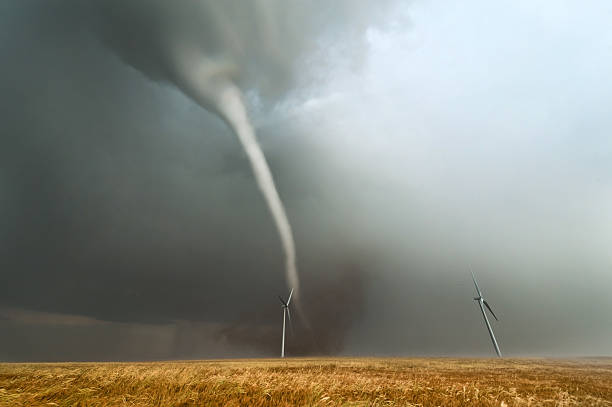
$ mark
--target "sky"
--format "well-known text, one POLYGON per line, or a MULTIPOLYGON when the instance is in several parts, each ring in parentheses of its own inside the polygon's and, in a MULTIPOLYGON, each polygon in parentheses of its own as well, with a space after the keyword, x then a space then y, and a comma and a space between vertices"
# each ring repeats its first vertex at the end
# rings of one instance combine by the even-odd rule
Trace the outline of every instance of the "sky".
POLYGON ((181 49, 195 49, 220 78, 238 86, 290 220, 296 244, 302 314, 294 314, 294 332, 287 339, 287 355, 495 356, 476 302, 470 267, 499 320, 492 323, 504 356, 612 356, 612 251, 612 118, 608 112, 612 97, 612 6, 603 0, 584 3, 566 1, 464 2, 412 0, 283 2, 279 0, 166 2, 162 1, 9 1, 0 3, 0 112, 0 361, 79 360, 139 360, 276 356, 280 351, 282 312, 277 296, 288 295, 281 241, 242 147, 213 104, 199 102, 181 80, 181 49))

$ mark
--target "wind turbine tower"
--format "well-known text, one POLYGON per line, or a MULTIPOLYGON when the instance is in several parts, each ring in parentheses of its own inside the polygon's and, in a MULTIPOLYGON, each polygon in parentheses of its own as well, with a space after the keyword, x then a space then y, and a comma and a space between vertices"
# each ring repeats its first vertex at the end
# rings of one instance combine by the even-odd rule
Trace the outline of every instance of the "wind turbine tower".
POLYGON ((291 319, 289 306, 292 296, 293 290, 292 288, 288 297, 287 301, 284 301, 282 297, 279 296, 279 299, 282 305, 283 311, 283 324, 282 335, 281 354, 281 358, 285 358, 285 344, 286 322, 286 317, 288 317, 291 324, 291 319))
POLYGON ((486 314, 484 307, 485 306, 495 319, 498 321, 498 319, 493 312, 486 300, 484 300, 483 296, 476 281, 473 271, 472 272, 472 276, 478 296, 473 299, 477 301, 481 311, 487 328, 494 347, 498 357, 502 357, 499 347, 494 334, 491 326, 486 314))

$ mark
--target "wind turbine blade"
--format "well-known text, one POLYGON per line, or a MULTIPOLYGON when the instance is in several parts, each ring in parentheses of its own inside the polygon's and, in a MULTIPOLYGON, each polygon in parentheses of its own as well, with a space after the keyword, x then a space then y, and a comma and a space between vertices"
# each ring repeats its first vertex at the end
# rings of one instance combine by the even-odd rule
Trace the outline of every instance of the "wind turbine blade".
POLYGON ((286 307, 287 305, 282 298, 283 297, 278 296, 279 299, 282 305, 286 307))
POLYGON ((499 357, 501 357, 501 353, 491 326, 487 317, 486 314, 483 304, 484 301, 481 298, 478 302, 478 304, 480 309, 486 326, 489 334, 497 355, 499 357))
POLYGON ((291 300, 293 292, 293 289, 291 289, 288 299, 286 303, 287 307, 288 306, 291 300))
POLYGON ((498 321, 499 321, 498 319, 487 302, 488 301, 483 300, 484 303, 487 308, 494 318, 498 321))
POLYGON ((291 316, 290 309, 291 308, 287 307, 287 317, 288 315, 289 324, 292 336, 294 334, 294 330, 292 321, 291 316))
MULTIPOLYGON (((479 296, 482 297, 482 295, 476 281, 473 271, 471 272, 473 280, 473 281, 475 285, 475 287, 479 296)), ((471 269, 471 266, 470 267, 471 269)))

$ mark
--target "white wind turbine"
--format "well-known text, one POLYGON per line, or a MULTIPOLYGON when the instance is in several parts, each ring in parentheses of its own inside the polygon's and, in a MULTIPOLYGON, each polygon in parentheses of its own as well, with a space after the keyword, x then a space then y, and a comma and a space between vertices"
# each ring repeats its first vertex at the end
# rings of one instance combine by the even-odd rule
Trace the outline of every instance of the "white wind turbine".
POLYGON ((498 357, 502 357, 499 347, 492 329, 484 309, 483 304, 497 321, 498 319, 493 312, 486 300, 484 300, 483 296, 474 277, 474 273, 472 271, 472 276, 476 289, 478 296, 473 299, 477 301, 483 316, 494 347, 498 357))
POLYGON ((286 328, 285 330, 286 325, 285 323, 286 319, 286 315, 289 319, 290 324, 291 323, 291 319, 289 306, 291 299, 293 291, 293 289, 291 289, 289 296, 286 302, 284 301, 282 297, 279 296, 279 299, 282 305, 283 311, 283 324, 282 337, 281 354, 281 358, 285 358, 285 336, 286 328))

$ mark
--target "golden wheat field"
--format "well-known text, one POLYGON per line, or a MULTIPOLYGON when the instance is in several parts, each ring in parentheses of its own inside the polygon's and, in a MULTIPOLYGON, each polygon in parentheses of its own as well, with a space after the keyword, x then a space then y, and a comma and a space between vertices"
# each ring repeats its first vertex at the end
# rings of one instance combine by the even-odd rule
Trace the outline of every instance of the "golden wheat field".
POLYGON ((132 363, 84 363, 0 364, 0 406, 7 406, 519 406, 556 406, 579 405, 612 406, 612 359, 585 359, 563 360, 533 359, 409 359, 339 358, 305 359, 284 359, 154 362, 132 363))

